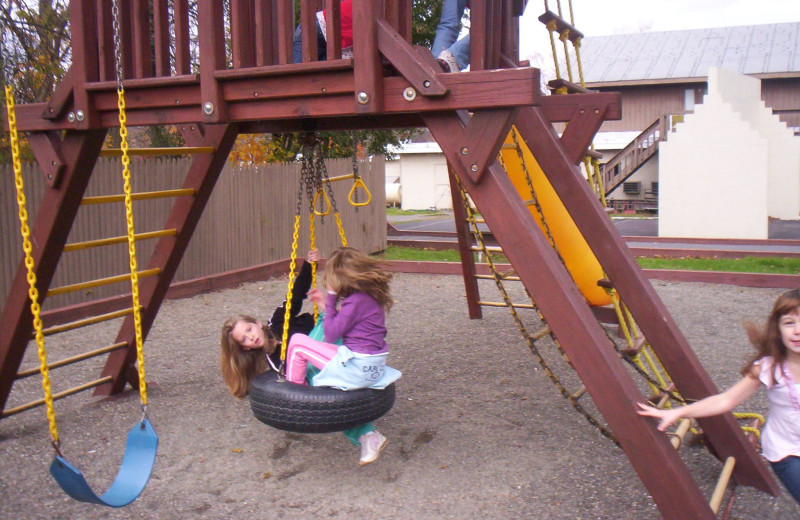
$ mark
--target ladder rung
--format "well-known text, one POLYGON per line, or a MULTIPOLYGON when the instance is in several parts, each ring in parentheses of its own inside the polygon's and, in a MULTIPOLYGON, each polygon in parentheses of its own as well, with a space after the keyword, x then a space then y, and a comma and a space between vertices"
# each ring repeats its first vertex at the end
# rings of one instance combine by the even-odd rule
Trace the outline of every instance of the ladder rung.
POLYGON ((572 25, 559 16, 548 10, 537 18, 549 28, 552 24, 556 32, 563 34, 567 31, 569 32, 568 39, 574 43, 579 39, 583 38, 583 34, 572 25))
POLYGON ((714 513, 717 514, 734 469, 735 465, 735 458, 731 456, 726 459, 719 479, 710 499, 709 504, 714 513))
POLYGON ((125 309, 87 318, 51 327, 43 330, 43 334, 47 336, 63 332, 106 321, 127 315, 133 313, 133 307, 125 309))
MULTIPOLYGON (((490 307, 508 307, 507 303, 501 302, 496 302, 478 301, 478 305, 490 307)), ((535 309, 536 307, 531 304, 520 304, 512 303, 514 308, 520 308, 535 309)))
MULTIPOLYGON (((51 370, 65 366, 94 357, 107 353, 125 348, 128 346, 127 341, 114 344, 58 361, 48 365, 48 369, 51 370)), ((17 380, 22 379, 41 372, 41 368, 39 367, 19 372, 16 376, 17 380)))
POLYGON ((514 143, 503 143, 501 149, 511 149, 515 150, 517 149, 517 145, 514 143))
POLYGON ((670 433, 666 434, 671 437, 670 440, 674 448, 677 449, 681 446, 683 440, 686 434, 689 430, 691 426, 691 419, 682 419, 678 427, 675 432, 670 433))
POLYGON ((530 336, 528 337, 532 340, 535 341, 551 333, 551 330, 549 326, 546 326, 541 329, 530 336))
POLYGON ((496 246, 486 246, 482 248, 478 246, 471 246, 470 250, 472 251, 479 252, 484 252, 484 251, 492 253, 502 253, 503 251, 502 247, 496 246))
POLYGON ((570 395, 570 399, 574 402, 584 395, 587 389, 586 389, 585 385, 581 385, 581 386, 577 391, 570 395))
POLYGON ((643 336, 639 336, 634 339, 633 345, 631 347, 625 348, 620 349, 620 352, 626 356, 633 357, 639 354, 641 350, 646 344, 646 338, 643 336))
MULTIPOLYGON (((566 80, 562 78, 558 78, 560 79, 555 79, 548 82, 548 87, 554 90, 565 89, 569 93, 596 93, 597 91, 586 88, 580 85, 566 80)), ((601 158, 602 154, 598 157, 601 158)))
POLYGON ((595 159, 602 159, 603 157, 603 153, 596 150, 588 149, 587 149, 585 153, 585 155, 595 159))
MULTIPOLYGON (((135 193, 131 195, 131 200, 142 200, 157 199, 184 196, 194 196, 197 190, 190 188, 182 188, 184 189, 164 190, 160 191, 135 193)), ((95 196, 86 197, 81 201, 81 205, 85 205, 100 204, 122 202, 125 198, 125 194, 119 194, 115 195, 95 196)))
MULTIPOLYGON (((216 150, 212 147, 156 147, 152 148, 128 148, 128 156, 173 156, 199 154, 211 154, 216 150)), ((118 157, 122 156, 122 148, 108 148, 100 151, 100 157, 118 157)))
MULTIPOLYGON (((499 272, 501 280, 508 281, 520 281, 520 277, 515 275, 506 275, 499 272)), ((487 274, 476 274, 473 278, 480 279, 485 279, 494 280, 496 276, 487 274)))
MULTIPOLYGON (((66 244, 63 251, 67 252, 122 243, 127 243, 128 236, 119 236, 102 239, 66 244)), ((134 240, 138 241, 169 236, 173 236, 177 235, 177 229, 167 229, 158 231, 139 233, 134 235, 134 240)))
MULTIPOLYGON (((56 400, 96 387, 113 380, 112 376, 107 376, 100 379, 81 385, 72 388, 59 393, 53 394, 53 400, 56 400)), ((45 404, 45 399, 43 398, 14 408, 7 410, 0 414, 0 418, 4 418, 45 404)))
MULTIPOLYGON (((47 296, 52 296, 92 288, 108 285, 125 281, 130 279, 130 274, 125 274, 74 284, 58 287, 51 289, 47 292, 47 296)), ((157 275, 162 271, 159 267, 137 272, 139 278, 144 277, 157 275)))

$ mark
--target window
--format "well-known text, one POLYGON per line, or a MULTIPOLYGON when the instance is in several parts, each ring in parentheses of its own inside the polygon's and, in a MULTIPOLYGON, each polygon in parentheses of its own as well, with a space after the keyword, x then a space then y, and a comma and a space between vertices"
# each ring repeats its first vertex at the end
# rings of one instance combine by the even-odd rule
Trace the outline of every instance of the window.
POLYGON ((652 182, 651 185, 651 192, 654 197, 657 197, 659 193, 659 183, 657 182, 652 182))
POLYGON ((641 191, 641 182, 624 182, 623 185, 623 192, 626 194, 639 194, 641 191))

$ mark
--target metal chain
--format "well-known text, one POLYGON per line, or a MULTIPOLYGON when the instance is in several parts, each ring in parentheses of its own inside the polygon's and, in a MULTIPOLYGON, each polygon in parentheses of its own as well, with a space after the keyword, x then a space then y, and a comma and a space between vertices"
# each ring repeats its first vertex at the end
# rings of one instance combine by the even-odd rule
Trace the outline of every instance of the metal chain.
POLYGON ((147 393, 146 378, 144 362, 143 338, 135 239, 130 164, 126 109, 123 82, 123 71, 120 29, 120 14, 118 0, 112 0, 112 20, 115 64, 118 99, 120 147, 122 152, 121 161, 123 168, 122 172, 128 248, 134 324, 140 399, 142 408, 145 415, 147 406, 147 393))

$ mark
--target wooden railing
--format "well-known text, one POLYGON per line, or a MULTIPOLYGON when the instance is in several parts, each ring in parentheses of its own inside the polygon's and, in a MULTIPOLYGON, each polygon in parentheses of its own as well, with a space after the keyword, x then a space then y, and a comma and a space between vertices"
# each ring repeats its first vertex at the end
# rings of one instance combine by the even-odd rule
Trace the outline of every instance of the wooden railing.
POLYGON ((655 155, 658 150, 658 142, 666 141, 671 128, 671 116, 667 115, 660 117, 625 147, 608 161, 600 167, 606 196, 611 193, 655 155))

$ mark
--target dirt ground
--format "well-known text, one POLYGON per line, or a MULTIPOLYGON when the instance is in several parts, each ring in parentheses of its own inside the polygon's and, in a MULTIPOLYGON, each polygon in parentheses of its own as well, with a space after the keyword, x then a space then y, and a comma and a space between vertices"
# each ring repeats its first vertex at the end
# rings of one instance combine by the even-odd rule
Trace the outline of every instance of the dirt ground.
MULTIPOLYGON (((123 509, 108 509, 67 499, 47 473, 52 454, 44 410, 37 409, 0 421, 0 518, 7 519, 371 519, 653 519, 661 516, 623 453, 568 404, 534 360, 506 308, 486 308, 482 320, 468 320, 461 277, 397 274, 392 287, 397 302, 389 316, 390 364, 403 371, 394 408, 376 424, 390 441, 379 461, 359 468, 358 451, 341 434, 297 435, 275 430, 255 420, 247 402, 231 398, 218 373, 218 334, 223 319, 238 311, 265 317, 283 298, 286 280, 277 279, 165 303, 146 344, 149 417, 160 437, 159 453, 152 478, 141 498, 123 509)), ((718 387, 730 386, 749 353, 741 322, 765 316, 780 290, 654 281, 654 285, 718 387)), ((139 419, 138 393, 131 390, 116 398, 96 399, 86 393, 55 403, 64 454, 100 492, 109 485, 121 460, 126 432, 139 419)), ((739 488, 732 518, 798 519, 800 510, 785 491, 777 499, 748 488, 739 488)), ((53 338, 49 343, 51 360, 114 342, 116 324, 105 324, 53 338)), ((700 446, 680 450, 702 491, 709 497, 721 465, 700 446)), ((98 376, 98 364, 88 363, 51 372, 56 391, 98 376)), ((10 407, 42 395, 38 377, 15 384, 10 407)), ((578 388, 574 377, 544 341, 550 362, 569 388, 578 388)), ((761 393, 742 410, 766 412, 766 401, 761 393)), ((538 321, 530 311, 522 311, 525 325, 536 331, 538 321)), ((32 347, 23 368, 37 365, 32 347)), ((488 284, 481 289, 485 299, 495 299, 488 284)))

